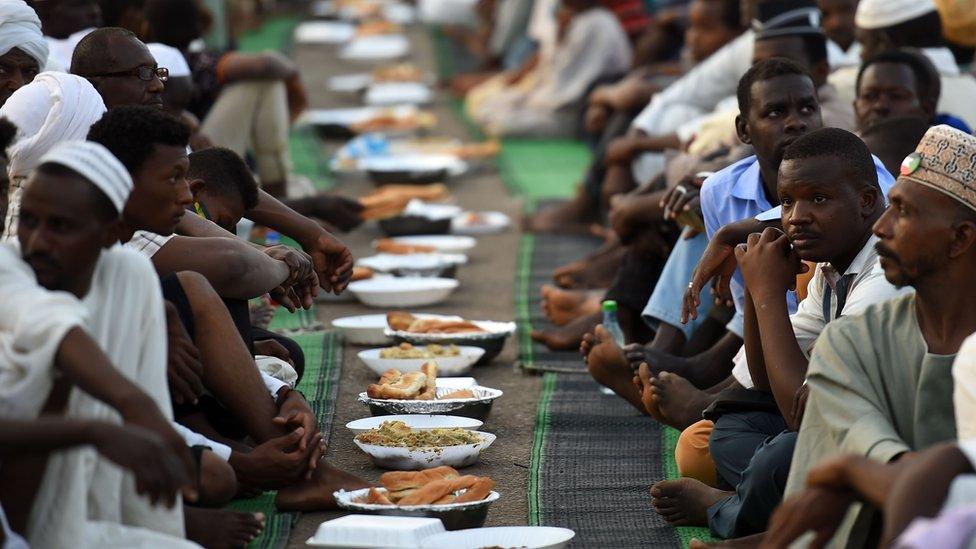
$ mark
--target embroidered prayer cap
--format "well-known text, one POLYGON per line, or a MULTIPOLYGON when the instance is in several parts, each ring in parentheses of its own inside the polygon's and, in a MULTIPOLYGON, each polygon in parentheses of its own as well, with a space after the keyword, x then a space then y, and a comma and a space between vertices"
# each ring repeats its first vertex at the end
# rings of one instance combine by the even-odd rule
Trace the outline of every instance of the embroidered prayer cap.
POLYGON ((170 78, 191 77, 191 72, 186 60, 182 53, 177 49, 162 43, 149 43, 147 46, 159 67, 168 69, 170 78))
POLYGON ((109 150, 102 145, 91 141, 67 141, 57 145, 41 158, 40 163, 53 163, 69 168, 86 178, 106 195, 121 214, 133 187, 133 181, 127 169, 109 150))
POLYGON ((931 128, 924 135, 915 152, 906 157, 901 166, 899 180, 905 179, 926 186, 943 193, 976 210, 976 138, 970 135, 946 125, 939 125, 931 128))
POLYGON ((41 31, 41 23, 35 11, 22 0, 5 0, 0 3, 0 55, 4 55, 14 48, 18 48, 38 62, 39 68, 43 70, 47 61, 49 49, 48 44, 41 31))
POLYGON ((814 1, 810 0, 767 0, 758 4, 756 8, 756 17, 752 23, 753 30, 757 33, 757 39, 768 38, 779 36, 805 34, 823 34, 821 27, 821 13, 814 1))
POLYGON ((941 19, 943 35, 949 41, 962 46, 976 46, 976 0, 934 0, 941 19))
POLYGON ((860 0, 855 15, 855 23, 857 27, 864 29, 877 29, 890 27, 919 17, 936 10, 933 0, 860 0))

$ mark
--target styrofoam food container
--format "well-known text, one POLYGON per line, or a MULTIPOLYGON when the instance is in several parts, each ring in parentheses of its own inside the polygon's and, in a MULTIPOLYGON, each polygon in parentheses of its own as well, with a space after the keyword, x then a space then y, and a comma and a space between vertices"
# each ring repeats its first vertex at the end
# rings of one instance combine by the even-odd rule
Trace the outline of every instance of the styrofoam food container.
POLYGON ((468 218, 467 213, 463 213, 453 218, 451 231, 453 234, 466 235, 473 235, 496 234, 504 231, 511 225, 511 220, 508 215, 501 212, 493 211, 477 212, 484 219, 483 223, 472 224, 468 218))
POLYGON ((389 113, 396 118, 403 118, 416 115, 419 110, 413 105, 399 105, 391 108, 365 107, 330 109, 311 109, 304 112, 296 123, 297 124, 349 126, 367 121, 384 113, 389 113))
POLYGON ((425 539, 420 546, 424 549, 476 549, 493 546, 506 547, 525 547, 531 549, 559 549, 567 546, 570 541, 575 537, 575 531, 565 528, 538 526, 500 527, 477 528, 437 534, 425 539))
POLYGON ((448 176, 456 177, 466 172, 469 167, 467 163, 456 156, 444 154, 413 154, 409 155, 390 155, 365 157, 359 161, 359 168, 364 171, 381 172, 428 172, 446 170, 448 176))
POLYGON ((406 37, 402 35, 378 35, 356 38, 347 43, 341 50, 339 54, 340 58, 350 60, 378 60, 399 58, 409 54, 410 44, 406 37))
POLYGON ((359 513, 399 516, 422 516, 440 519, 447 530, 458 530, 468 528, 476 528, 482 526, 486 520, 489 507, 500 498, 500 493, 493 491, 482 501, 456 504, 401 506, 360 503, 355 500, 367 494, 369 488, 348 492, 342 490, 332 493, 340 508, 359 513))
POLYGON ((422 540, 433 535, 446 532, 440 519, 419 517, 362 515, 353 514, 321 523, 313 537, 306 541, 306 545, 323 547, 369 548, 378 547, 401 548, 416 548, 422 540))
POLYGON ((352 40, 355 36, 356 30, 355 26, 349 23, 329 21, 308 21, 298 25, 295 29, 294 34, 295 41, 301 43, 335 44, 344 43, 352 40))
POLYGON ((405 447, 394 447, 365 444, 354 438, 354 443, 363 451, 370 456, 376 466, 387 469, 408 471, 425 469, 445 465, 457 468, 467 467, 477 462, 482 452, 489 447, 496 440, 496 435, 479 431, 472 431, 481 437, 481 441, 477 443, 453 446, 409 448, 405 447))
POLYGON ((427 253, 405 254, 391 254, 382 253, 357 260, 357 264, 379 272, 393 272, 401 269, 408 270, 419 270, 462 265, 466 264, 468 260, 467 255, 459 254, 427 253))
POLYGON ((392 239, 396 242, 402 244, 416 246, 430 246, 443 253, 459 253, 474 248, 477 242, 474 238, 467 236, 437 235, 428 235, 426 236, 414 236, 396 237, 392 239))
POLYGON ((370 307, 385 308, 402 308, 431 305, 444 302, 459 285, 458 280, 445 278, 411 277, 400 278, 374 278, 351 283, 348 288, 362 303, 370 307))
POLYGON ((330 90, 336 92, 357 92, 366 89, 372 82, 372 75, 368 73, 357 73, 355 74, 337 75, 327 79, 327 85, 330 90))
POLYGON ((450 376, 463 375, 471 371, 472 367, 485 353, 484 348, 463 346, 459 348, 460 354, 456 356, 446 356, 431 358, 380 358, 381 348, 360 351, 357 355, 359 359, 377 375, 381 375, 389 369, 397 369, 403 373, 419 371, 424 364, 431 361, 436 362, 438 369, 438 375, 450 376))
POLYGON ((458 416, 438 415, 407 414, 401 415, 367 417, 347 423, 346 427, 356 435, 372 429, 379 428, 382 423, 389 421, 403 421, 409 428, 420 430, 426 430, 438 428, 459 428, 467 430, 477 430, 483 425, 483 421, 458 416))
POLYGON ((345 337, 347 342, 356 345, 382 345, 387 344, 393 340, 383 332, 388 326, 385 314, 369 314, 338 318, 331 322, 332 326, 338 329, 345 337))
POLYGON ((398 104, 426 104, 432 101, 434 92, 425 84, 414 82, 389 82, 387 83, 375 83, 369 86, 364 97, 364 102, 368 105, 384 106, 398 104))

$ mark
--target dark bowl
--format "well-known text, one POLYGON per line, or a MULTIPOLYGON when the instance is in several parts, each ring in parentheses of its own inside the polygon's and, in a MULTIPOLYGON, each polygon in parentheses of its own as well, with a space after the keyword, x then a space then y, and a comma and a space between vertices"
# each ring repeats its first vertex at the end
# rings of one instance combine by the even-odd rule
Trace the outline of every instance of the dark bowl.
MULTIPOLYGON (((464 417, 486 422, 490 414, 494 400, 472 402, 459 408, 449 411, 437 412, 438 415, 444 415, 464 417)), ((375 416, 397 415, 394 413, 379 405, 369 402, 368 406, 370 410, 371 416, 375 416)))
POLYGON ((446 181, 449 171, 445 168, 433 170, 399 170, 387 171, 367 170, 367 174, 372 181, 378 185, 394 183, 419 184, 431 184, 446 181))
POLYGON ((329 123, 331 124, 321 124, 313 126, 315 132, 320 138, 334 140, 342 140, 349 139, 355 136, 356 134, 352 129, 345 125, 329 123))
POLYGON ((378 222, 380 228, 386 235, 391 237, 421 235, 436 235, 447 234, 451 228, 451 218, 447 218, 434 220, 422 216, 408 215, 400 215, 395 217, 384 219, 378 222))
POLYGON ((460 508, 451 508, 439 509, 432 507, 421 509, 404 509, 400 508, 370 509, 354 506, 339 504, 342 509, 358 514, 393 516, 407 516, 437 518, 441 520, 446 530, 450 531, 481 527, 485 524, 488 512, 492 504, 501 497, 495 491, 488 497, 493 499, 471 505, 467 504, 460 508))

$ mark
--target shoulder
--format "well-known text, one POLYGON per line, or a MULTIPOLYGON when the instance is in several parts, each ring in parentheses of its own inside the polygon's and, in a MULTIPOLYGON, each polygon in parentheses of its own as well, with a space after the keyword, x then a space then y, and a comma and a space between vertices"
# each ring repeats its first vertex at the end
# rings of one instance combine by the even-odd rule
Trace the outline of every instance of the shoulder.
POLYGON ((756 155, 751 155, 734 163, 715 173, 708 177, 703 184, 701 191, 701 195, 712 195, 716 193, 723 193, 737 181, 757 160, 756 155))
POLYGON ((165 236, 147 231, 136 231, 130 240, 124 244, 125 248, 139 253, 150 258, 171 239, 176 235, 165 236))
POLYGON ((135 250, 119 245, 104 251, 99 261, 99 268, 113 274, 123 274, 127 277, 137 277, 141 279, 157 278, 155 270, 149 258, 135 250))
POLYGON ((861 349, 868 348, 876 348, 897 337, 898 332, 895 328, 904 324, 907 315, 914 314, 914 291, 903 295, 870 304, 857 314, 839 318, 829 323, 817 343, 817 347, 821 347, 821 340, 829 345, 847 343, 861 349))

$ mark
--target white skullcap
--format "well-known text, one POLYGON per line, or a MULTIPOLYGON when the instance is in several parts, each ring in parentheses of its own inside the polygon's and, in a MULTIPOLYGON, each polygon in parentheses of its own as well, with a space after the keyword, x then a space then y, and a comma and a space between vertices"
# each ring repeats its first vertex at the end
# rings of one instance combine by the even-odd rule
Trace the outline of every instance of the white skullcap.
POLYGON ((15 91, 0 109, 0 117, 9 119, 18 129, 14 142, 8 150, 9 163, 8 172, 11 178, 25 177, 40 164, 40 158, 61 141, 84 140, 91 126, 102 116, 106 109, 101 97, 91 84, 84 78, 64 73, 44 72, 35 77, 33 81, 15 91))
POLYGON ((109 150, 102 145, 91 141, 67 141, 59 144, 41 157, 39 164, 54 163, 68 168, 83 176, 102 191, 110 200, 118 212, 122 211, 133 187, 133 181, 127 169, 109 150))
POLYGON ((44 69, 48 56, 48 44, 41 31, 41 24, 36 12, 22 0, 2 0, 0 4, 0 55, 4 55, 14 48, 18 48, 37 61, 40 69, 44 69))
POLYGON ((856 26, 863 29, 877 29, 890 27, 919 17, 936 10, 933 0, 861 0, 858 5, 855 17, 856 26))
POLYGON ((191 77, 191 72, 184 56, 179 50, 170 46, 160 43, 149 43, 147 45, 158 66, 169 69, 169 76, 174 78, 187 77, 191 77))

